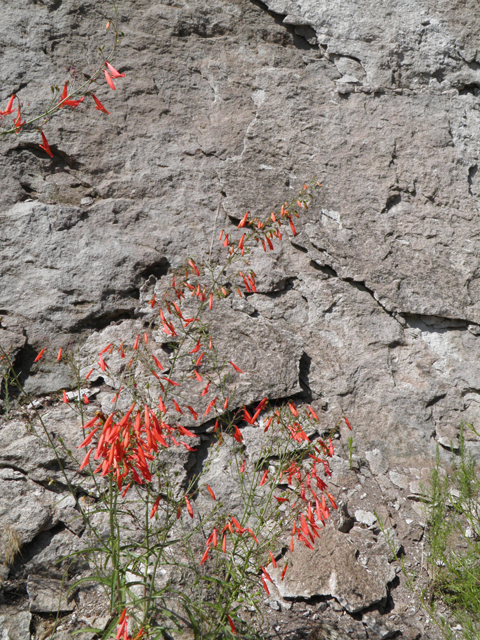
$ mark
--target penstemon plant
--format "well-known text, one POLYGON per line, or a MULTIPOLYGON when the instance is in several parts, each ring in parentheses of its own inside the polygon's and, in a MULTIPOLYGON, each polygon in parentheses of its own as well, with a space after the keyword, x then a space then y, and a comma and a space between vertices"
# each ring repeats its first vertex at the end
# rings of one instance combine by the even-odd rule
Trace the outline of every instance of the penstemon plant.
POLYGON ((116 89, 114 79, 124 78, 125 74, 118 71, 112 65, 118 45, 124 34, 118 30, 118 12, 116 2, 112 0, 113 16, 106 22, 106 29, 111 33, 112 41, 110 48, 107 52, 105 43, 99 47, 98 52, 102 62, 88 77, 85 81, 71 88, 70 81, 66 81, 61 92, 58 86, 51 86, 51 100, 41 113, 33 115, 26 120, 22 120, 22 112, 23 104, 17 94, 11 95, 4 111, 0 110, 0 137, 36 129, 42 137, 42 143, 38 146, 53 159, 54 155, 43 130, 47 123, 64 108, 76 109, 83 103, 86 97, 90 96, 95 104, 95 109, 108 115, 109 112, 95 95, 92 90, 102 76, 112 90, 116 89))
MULTIPOLYGON (((273 242, 281 239, 285 223, 296 234, 294 219, 306 208, 318 183, 304 184, 299 196, 262 221, 246 213, 235 230, 219 232, 220 258, 187 259, 183 268, 172 273, 162 296, 151 298, 152 318, 146 330, 129 344, 125 342, 103 345, 95 362, 81 363, 60 349, 56 360, 70 360, 78 383, 78 392, 63 392, 63 400, 78 412, 85 437, 78 448, 85 451, 78 470, 89 478, 90 503, 78 501, 78 488, 68 482, 86 527, 87 546, 77 553, 87 559, 92 571, 72 586, 76 590, 84 581, 101 583, 108 597, 112 619, 106 630, 92 629, 103 638, 156 640, 188 628, 194 639, 258 638, 262 593, 269 595, 273 579, 284 580, 288 567, 283 552, 299 543, 311 549, 336 503, 325 482, 330 474, 329 459, 335 454, 331 436, 323 440, 317 433, 318 416, 310 405, 297 405, 291 400, 270 403, 267 398, 247 407, 240 402, 239 381, 248 374, 219 347, 212 317, 214 305, 220 313, 230 297, 255 294, 257 276, 248 263, 253 249, 274 250, 273 242), (87 421, 84 408, 91 402, 81 387, 101 375, 115 391, 110 414, 98 411, 87 421), (203 438, 210 442, 203 466, 193 465, 203 438), (178 458, 182 451, 193 460, 190 471, 178 472, 178 458), (210 471, 220 459, 222 471, 221 481, 210 471), (234 501, 221 499, 226 486, 234 501), (256 443, 249 451, 247 441, 256 443)), ((68 451, 60 451, 37 411, 36 420, 55 449, 59 464, 68 451)), ((11 372, 10 384, 21 386, 8 356, 4 353, 11 372)), ((47 347, 39 352, 36 362, 45 357, 47 347)))

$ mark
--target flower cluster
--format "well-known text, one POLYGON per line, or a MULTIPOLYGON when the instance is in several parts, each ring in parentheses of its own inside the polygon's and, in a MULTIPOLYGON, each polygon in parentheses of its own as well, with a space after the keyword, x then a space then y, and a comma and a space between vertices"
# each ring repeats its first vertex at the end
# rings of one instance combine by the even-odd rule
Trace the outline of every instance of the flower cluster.
MULTIPOLYGON (((289 548, 293 551, 295 540, 311 550, 330 516, 330 509, 338 508, 325 480, 331 475, 329 460, 334 454, 332 437, 319 437, 317 413, 312 405, 298 405, 291 400, 270 405, 266 397, 253 406, 245 406, 236 396, 235 376, 248 376, 248 369, 242 361, 235 362, 218 352, 215 335, 208 320, 214 305, 236 293, 242 297, 255 294, 257 277, 247 259, 258 244, 265 251, 274 250, 274 242, 283 238, 285 221, 293 234, 297 233, 293 220, 301 208, 308 209, 308 200, 317 184, 304 185, 297 198, 262 220, 245 213, 235 230, 221 232, 217 239, 226 255, 225 264, 212 266, 192 257, 188 258, 183 267, 172 274, 170 284, 159 289, 149 302, 152 311, 150 325, 144 333, 120 344, 109 343, 98 352, 96 360, 81 373, 86 382, 94 371, 116 388, 109 415, 99 411, 84 425, 85 437, 78 448, 87 450, 79 468, 108 478, 123 499, 133 485, 146 494, 147 522, 160 525, 167 519, 179 520, 185 506, 192 528, 198 521, 203 533, 207 521, 212 523, 199 564, 204 572, 214 560, 225 567, 226 575, 234 575, 240 558, 245 558, 251 574, 250 557, 255 557, 259 588, 269 593, 268 582, 272 582, 265 559, 276 568, 275 538, 267 539, 261 524, 268 521, 278 534, 290 538, 289 548), (177 484, 170 493, 160 481, 160 460, 167 459, 171 448, 183 447, 189 452, 195 452, 188 439, 197 437, 192 425, 208 423, 219 446, 229 439, 235 461, 236 481, 250 506, 236 513, 226 512, 209 485, 203 484, 215 505, 208 516, 201 512, 195 499, 200 489, 200 475, 179 491, 177 484), (245 455, 245 428, 258 428, 258 439, 264 439, 264 452, 256 462, 245 455), (268 504, 268 511, 251 512, 255 504, 268 504), (167 350, 159 350, 158 343, 169 346, 167 350), (158 492, 152 481, 158 476, 158 492), (161 519, 156 512, 163 508, 161 519)), ((223 629, 236 634, 233 600, 225 605, 221 618, 223 629)), ((126 610, 118 623, 117 640, 129 640, 126 610)), ((110 86, 120 75, 107 63, 104 75, 110 86)), ((64 402, 74 402, 72 394, 63 393, 64 402)), ((47 349, 42 349, 34 362, 44 358, 47 349)), ((56 358, 59 362, 65 357, 61 348, 56 358)), ((288 563, 284 564, 281 579, 285 579, 288 563)), ((82 403, 90 402, 84 393, 82 403)), ((163 475, 162 483, 170 481, 163 475)))

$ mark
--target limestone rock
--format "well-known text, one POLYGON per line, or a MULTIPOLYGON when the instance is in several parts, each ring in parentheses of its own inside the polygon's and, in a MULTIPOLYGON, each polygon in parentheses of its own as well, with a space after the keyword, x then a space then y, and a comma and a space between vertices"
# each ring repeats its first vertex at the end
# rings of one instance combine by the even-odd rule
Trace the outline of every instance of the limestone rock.
POLYGON ((31 635, 30 633, 31 613, 27 611, 19 611, 11 608, 7 613, 0 614, 0 637, 4 640, 30 640, 31 635))
POLYGON ((276 569, 269 567, 273 579, 283 598, 310 598, 314 596, 333 596, 349 613, 356 613, 372 605, 383 602, 387 595, 387 584, 395 578, 395 571, 384 555, 373 555, 367 559, 359 555, 361 562, 356 556, 358 548, 348 534, 343 534, 332 528, 327 528, 316 542, 313 551, 298 543, 293 553, 288 552, 286 558, 290 565, 283 581, 279 578, 284 564, 276 569))
POLYGON ((75 607, 75 602, 68 602, 66 594, 69 584, 59 580, 55 580, 32 574, 28 576, 27 585, 27 590, 30 602, 30 612, 55 613, 58 611, 72 611, 75 607))

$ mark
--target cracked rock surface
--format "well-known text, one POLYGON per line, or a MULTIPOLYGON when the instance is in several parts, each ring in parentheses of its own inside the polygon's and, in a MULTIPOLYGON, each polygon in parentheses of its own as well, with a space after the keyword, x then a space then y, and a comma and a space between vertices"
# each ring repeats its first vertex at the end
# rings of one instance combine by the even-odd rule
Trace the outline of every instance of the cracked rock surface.
MULTIPOLYGON (((163 289, 169 270, 179 267, 188 255, 204 256, 221 228, 234 228, 245 211, 263 215, 290 198, 314 174, 323 185, 297 230, 273 256, 254 255, 251 262, 258 276, 258 292, 214 310, 212 317, 232 358, 255 369, 254 387, 239 389, 243 402, 294 395, 311 403, 320 416, 320 429, 327 430, 347 415, 354 428, 354 456, 349 465, 348 432, 342 422, 330 487, 349 509, 333 534, 312 551, 294 552, 287 582, 280 584, 270 613, 273 633, 285 638, 421 638, 436 640, 436 633, 412 601, 381 542, 376 514, 393 529, 415 568, 422 566, 425 517, 420 500, 422 483, 428 480, 438 443, 445 465, 457 443, 460 421, 478 424, 480 416, 480 293, 479 240, 480 174, 480 9, 477 1, 289 0, 166 0, 162 3, 122 0, 118 7, 124 35, 115 63, 126 75, 113 94, 102 82, 95 93, 112 114, 105 116, 87 104, 75 111, 65 109, 46 128, 54 159, 38 149, 38 133, 0 138, 0 345, 11 355, 50 430, 73 448, 82 440, 75 419, 59 401, 59 392, 72 386, 70 371, 54 362, 58 348, 73 344, 87 360, 110 334, 135 335, 148 315, 148 300, 163 289), (47 345, 46 357, 34 365, 35 355, 47 345)), ((32 614, 51 611, 34 593, 38 580, 59 580, 52 567, 68 547, 77 550, 82 531, 73 508, 49 483, 61 477, 55 460, 26 429, 23 415, 9 416, 4 387, 0 432, 0 574, 4 584, 0 614, 0 637, 23 640, 32 614), (18 540, 25 560, 8 563, 8 548, 18 540)), ((14 4, 4 2, 0 27, 0 103, 17 92, 28 116, 49 101, 50 87, 94 69, 109 10, 108 2, 20 0, 14 4)), ((111 397, 107 379, 104 386, 92 387, 92 412, 109 406, 111 397)), ((102 610, 80 611, 86 620, 102 619, 102 610)), ((222 459, 210 469, 211 477, 221 477, 222 459)), ((478 456, 480 443, 470 438, 468 448, 478 456)), ((184 471, 193 462, 186 456, 177 462, 184 471)), ((66 468, 72 482, 76 482, 75 469, 66 468)), ((103 383, 97 370, 90 382, 103 383)), ((248 443, 255 452, 254 429, 248 443)))

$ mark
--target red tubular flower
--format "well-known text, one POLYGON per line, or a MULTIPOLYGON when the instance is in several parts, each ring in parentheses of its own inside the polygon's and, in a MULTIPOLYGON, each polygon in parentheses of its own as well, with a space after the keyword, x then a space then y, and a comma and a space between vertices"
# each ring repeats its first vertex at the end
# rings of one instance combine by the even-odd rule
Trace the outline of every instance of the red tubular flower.
POLYGON ((202 392, 202 397, 206 395, 208 392, 210 384, 210 380, 206 385, 202 392))
POLYGON ((259 486, 263 486, 265 483, 267 479, 268 473, 268 469, 266 469, 259 484, 259 486))
POLYGON ((200 275, 199 271, 194 261, 190 259, 189 258, 188 263, 192 268, 198 277, 200 275))
POLYGON ((352 429, 351 425, 348 419, 344 416, 343 417, 344 421, 346 422, 347 426, 351 431, 352 429))
POLYGON ((202 345, 201 344, 200 340, 199 339, 196 345, 189 353, 190 354, 192 354, 198 352, 202 345))
POLYGON ((134 639, 135 640, 140 640, 142 637, 144 632, 144 628, 142 627, 137 634, 134 639))
POLYGON ((331 504, 334 509, 338 509, 337 505, 333 497, 330 493, 326 492, 326 494, 331 504))
POLYGON ((104 70, 105 78, 108 84, 112 90, 116 90, 115 84, 114 83, 111 77, 107 71, 108 70, 104 70))
POLYGON ((264 429, 265 434, 268 430, 270 426, 272 421, 273 421, 273 416, 267 420, 264 429))
POLYGON ((184 415, 183 412, 177 402, 173 399, 172 400, 172 401, 174 405, 176 411, 181 414, 184 415))
MULTIPOLYGON (((108 115, 110 114, 94 94, 92 92, 91 96, 96 104, 95 109, 100 111, 108 115)), ((156 301, 153 300, 152 309, 156 301)))
POLYGON ((218 398, 216 396, 209 404, 204 414, 204 417, 206 417, 211 410, 215 404, 218 398))
POLYGON ((85 404, 91 404, 88 398, 84 393, 82 397, 85 404))
POLYGON ((140 337, 138 334, 137 336, 134 343, 133 349, 136 350, 138 349, 139 341, 140 337))
POLYGON ((238 228, 243 228, 245 225, 246 224, 249 213, 250 212, 246 212, 238 226, 238 228))
POLYGON ((292 230, 294 236, 298 235, 292 219, 290 217, 289 222, 290 226, 292 230))
POLYGON ((180 386, 179 383, 177 383, 166 377, 161 378, 166 381, 170 384, 174 386, 180 386))
POLYGON ((65 389, 63 392, 63 402, 65 403, 69 403, 69 402, 65 389))
POLYGON ((2 116, 6 116, 11 114, 14 110, 13 106, 14 98, 15 100, 16 96, 14 93, 9 100, 7 107, 5 111, 0 111, 0 115, 2 116))
POLYGON ((98 426, 87 436, 81 444, 76 447, 77 448, 82 448, 89 445, 93 437, 100 427, 98 426))
POLYGON ((253 531, 251 528, 248 528, 247 530, 258 546, 258 540, 253 531))
POLYGON ((261 569, 266 579, 270 581, 273 585, 273 581, 268 573, 264 567, 262 565, 261 569))
POLYGON ((329 452, 329 456, 332 457, 334 456, 334 447, 330 436, 329 438, 329 446, 328 450, 329 452))
POLYGON ((187 510, 191 518, 193 519, 194 516, 192 507, 191 506, 190 502, 187 496, 185 496, 186 506, 187 506, 187 510))
POLYGON ((158 496, 152 508, 150 515, 150 519, 152 519, 154 516, 158 508, 161 497, 162 496, 158 496))
POLYGON ((201 562, 200 560, 200 565, 203 565, 206 561, 207 560, 210 548, 208 545, 203 556, 202 557, 201 562))
POLYGON ((319 420, 318 416, 311 406, 309 405, 308 404, 308 409, 313 419, 318 421, 319 420))
POLYGON ((47 140, 43 132, 44 131, 40 131, 42 138, 43 144, 38 146, 42 149, 51 157, 53 158, 54 156, 52 151, 51 150, 47 140))
POLYGON ((226 537, 226 533, 224 533, 223 535, 222 546, 222 550, 224 554, 226 551, 226 545, 227 542, 226 537))
POLYGON ((154 359, 155 363, 160 370, 164 371, 164 368, 161 363, 156 356, 152 354, 152 358, 154 359))
POLYGON ((199 419, 198 418, 198 414, 191 406, 187 405, 186 406, 189 410, 195 420, 199 419))
POLYGON ((102 355, 108 351, 112 346, 113 343, 110 343, 100 351, 98 355, 102 355))
POLYGON ((98 363, 102 371, 105 372, 107 367, 107 366, 102 356, 100 354, 99 358, 99 362, 98 363))
POLYGON ((294 402, 293 401, 289 401, 288 405, 293 416, 298 417, 298 411, 294 402))
POLYGON ((243 436, 238 426, 234 425, 234 436, 233 436, 237 442, 242 443, 243 441, 243 436))
POLYGON ((235 370, 236 371, 243 374, 244 372, 236 365, 231 361, 228 361, 232 366, 235 370))
POLYGON ((68 100, 66 99, 68 95, 68 82, 66 82, 63 89, 62 94, 60 101, 60 108, 67 106, 74 108, 84 101, 83 95, 80 99, 76 100, 68 100))
POLYGON ((46 350, 45 348, 41 350, 37 356, 34 361, 34 363, 38 362, 40 360, 44 354, 46 350))
POLYGON ((25 123, 25 120, 23 123, 21 120, 21 109, 19 105, 17 113, 17 116, 14 121, 15 132, 18 134, 21 128, 25 123))
POLYGON ((83 461, 80 467, 79 468, 80 472, 82 470, 88 465, 90 456, 92 452, 94 449, 94 447, 92 447, 87 453, 85 456, 83 461))
POLYGON ((184 435, 190 437, 196 437, 195 434, 190 431, 184 427, 180 425, 179 424, 177 428, 181 435, 184 435))
POLYGON ((262 584, 264 589, 268 596, 270 593, 264 578, 263 575, 261 576, 262 584))
POLYGON ((215 494, 214 493, 210 486, 207 484, 206 486, 208 491, 210 494, 213 500, 216 500, 215 494))
POLYGON ((125 73, 119 73, 110 63, 106 62, 105 63, 110 73, 113 78, 118 78, 125 77, 125 73))
POLYGON ((288 565, 286 564, 285 563, 284 569, 282 571, 281 575, 281 579, 283 582, 287 569, 288 565))
POLYGON ((241 473, 244 473, 245 469, 246 462, 247 461, 243 460, 240 470, 241 473))
POLYGON ((269 552, 269 554, 271 558, 272 566, 275 568, 277 568, 277 564, 275 559, 272 553, 273 552, 269 552))
POLYGON ((228 621, 231 629, 232 631, 232 633, 236 634, 237 632, 236 628, 230 616, 227 616, 228 621))
POLYGON ((226 410, 228 406, 229 398, 227 397, 225 401, 223 409, 224 411, 226 410))
POLYGON ((93 373, 94 369, 92 368, 87 374, 86 373, 85 380, 89 380, 88 379, 91 375, 93 373))

